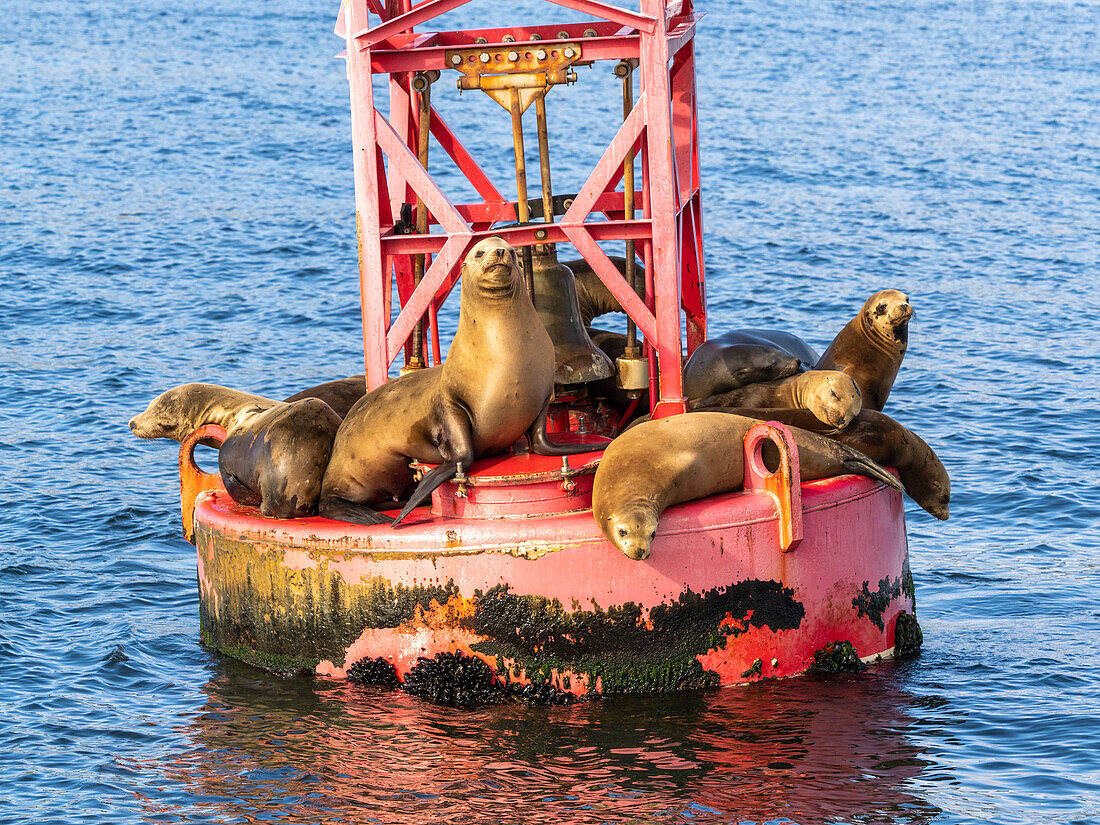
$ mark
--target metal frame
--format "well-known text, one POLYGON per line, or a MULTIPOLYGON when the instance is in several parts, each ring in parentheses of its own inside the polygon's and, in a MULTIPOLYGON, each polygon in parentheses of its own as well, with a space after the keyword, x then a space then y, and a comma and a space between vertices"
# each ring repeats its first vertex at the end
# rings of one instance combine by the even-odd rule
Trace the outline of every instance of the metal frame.
POLYGON ((478 239, 495 234, 522 248, 540 242, 573 243, 644 335, 650 366, 650 404, 655 417, 683 412, 681 308, 686 316, 688 355, 706 338, 706 322, 693 39, 697 20, 689 0, 641 0, 638 12, 594 0, 548 0, 554 4, 600 17, 600 22, 441 32, 418 32, 413 29, 470 0, 344 0, 335 31, 344 38, 351 101, 358 252, 367 382, 371 390, 387 380, 388 370, 426 313, 423 349, 427 353, 429 331, 438 362, 438 334, 434 314, 457 282, 462 255, 478 239), (582 43, 585 61, 638 59, 642 93, 560 222, 492 229, 494 222, 514 223, 516 202, 501 192, 434 108, 430 108, 430 132, 483 200, 479 203, 453 204, 417 158, 419 106, 411 81, 417 72, 450 70, 444 59, 447 49, 512 47, 535 37, 545 49, 569 40, 582 43), (633 239, 646 267, 646 300, 639 299, 597 242, 633 239), (641 205, 641 216, 627 221, 624 192, 615 190, 623 177, 624 159, 632 149, 641 159, 642 185, 634 200, 641 205), (412 232, 400 220, 402 204, 415 204, 419 197, 430 213, 428 234, 412 232), (389 74, 390 119, 376 109, 371 78, 376 72, 389 74), (419 283, 414 283, 414 258, 422 253, 430 260, 419 283), (393 279, 402 308, 390 324, 393 279), (445 234, 430 234, 430 224, 440 225, 445 234), (370 13, 381 19, 371 27, 370 13))

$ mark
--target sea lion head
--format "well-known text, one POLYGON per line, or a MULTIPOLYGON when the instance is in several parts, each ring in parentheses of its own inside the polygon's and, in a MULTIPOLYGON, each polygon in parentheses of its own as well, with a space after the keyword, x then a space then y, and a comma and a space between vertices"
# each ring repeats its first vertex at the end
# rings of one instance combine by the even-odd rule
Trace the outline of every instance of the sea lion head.
POLYGON ((606 517, 605 533, 611 542, 629 558, 635 560, 645 560, 650 554, 651 545, 656 533, 658 518, 652 508, 638 506, 618 512, 606 517))
POLYGON ((872 330, 874 334, 888 342, 897 343, 903 346, 907 343, 908 322, 913 315, 913 309, 906 294, 893 288, 877 292, 866 301, 862 311, 862 322, 865 329, 872 330))
POLYGON ((192 420, 196 397, 206 385, 193 383, 179 386, 162 393, 151 401, 145 411, 134 417, 129 422, 130 430, 137 436, 144 439, 166 438, 181 441, 189 435, 194 428, 192 420))
POLYGON ((919 471, 911 471, 906 474, 906 493, 927 512, 940 520, 948 520, 950 500, 950 479, 945 468, 933 451, 929 447, 919 466, 919 471))
POLYGON ((838 429, 844 429, 862 410, 862 397, 858 385, 847 373, 834 370, 814 370, 803 374, 798 378, 801 406, 810 411, 820 420, 838 429))
POLYGON ((508 243, 498 236, 493 236, 480 241, 472 247, 463 260, 461 271, 464 288, 481 298, 492 300, 505 300, 513 298, 520 287, 522 280, 516 252, 508 243))

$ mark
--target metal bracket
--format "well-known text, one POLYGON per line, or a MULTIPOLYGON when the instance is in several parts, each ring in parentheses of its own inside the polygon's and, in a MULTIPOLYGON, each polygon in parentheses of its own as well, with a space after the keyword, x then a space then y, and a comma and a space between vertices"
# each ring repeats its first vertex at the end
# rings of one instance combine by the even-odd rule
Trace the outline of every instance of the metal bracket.
POLYGON ((454 49, 445 51, 445 65, 463 74, 457 83, 459 90, 481 89, 508 109, 507 95, 510 90, 520 90, 521 111, 525 111, 538 92, 550 86, 574 83, 578 77, 571 68, 582 56, 582 48, 578 43, 544 44, 534 42, 514 43, 490 47, 454 49))
POLYGON ((779 516, 780 549, 784 552, 792 551, 803 538, 803 514, 801 494, 800 468, 798 451, 793 435, 787 427, 776 421, 755 424, 746 434, 744 440, 744 480, 743 489, 747 492, 760 492, 770 494, 776 502, 779 516), (779 452, 779 466, 775 472, 769 471, 763 461, 764 442, 768 440, 773 441, 779 452))
POLYGON ((200 444, 219 448, 224 442, 227 436, 225 428, 215 424, 206 424, 193 431, 181 444, 179 456, 179 470, 182 520, 184 537, 189 542, 194 543, 193 514, 197 495, 207 490, 225 490, 219 473, 205 473, 196 463, 194 457, 195 448, 200 444))

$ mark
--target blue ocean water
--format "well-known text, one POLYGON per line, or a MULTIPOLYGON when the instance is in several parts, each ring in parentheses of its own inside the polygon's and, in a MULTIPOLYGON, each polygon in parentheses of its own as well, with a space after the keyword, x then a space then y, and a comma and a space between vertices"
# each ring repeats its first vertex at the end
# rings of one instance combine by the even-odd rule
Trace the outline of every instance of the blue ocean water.
MULTIPOLYGON (((916 306, 909 352, 887 409, 935 446, 953 475, 952 519, 943 524, 910 507, 909 544, 926 647, 918 660, 825 680, 805 678, 681 696, 613 699, 564 709, 515 706, 460 712, 325 681, 279 680, 200 647, 194 552, 180 534, 173 445, 133 439, 125 421, 164 388, 196 379, 282 395, 361 368, 347 91, 331 3, 7 0, 0 56, 0 404, 0 823, 389 822, 1100 823, 1100 477, 1095 460, 1100 403, 1100 127, 1100 9, 1077 2, 701 2, 698 60, 708 285, 712 327, 784 326, 822 347, 873 290, 903 288, 916 306)), ((615 126, 615 87, 605 66, 550 96, 558 191, 575 189, 615 126)), ((509 180, 508 121, 492 102, 442 83, 438 104, 504 188, 509 180)), ((481 2, 448 16, 457 25, 501 17, 501 5, 481 2)), ((516 7, 541 20, 579 20, 577 14, 527 0, 516 7)))

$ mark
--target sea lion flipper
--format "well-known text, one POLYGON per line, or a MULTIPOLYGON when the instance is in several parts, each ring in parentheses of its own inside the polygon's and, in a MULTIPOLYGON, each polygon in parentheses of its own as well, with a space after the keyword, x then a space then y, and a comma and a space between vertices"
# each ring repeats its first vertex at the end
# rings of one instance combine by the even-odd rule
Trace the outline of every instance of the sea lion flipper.
POLYGON ((883 483, 900 492, 905 492, 904 488, 899 480, 872 460, 854 450, 855 455, 843 459, 843 465, 846 470, 852 473, 866 476, 883 483))
POLYGON ((390 518, 362 504, 335 497, 330 497, 321 501, 318 510, 319 515, 331 519, 367 526, 390 523, 390 518))
POLYGON ((415 508, 423 503, 435 489, 445 482, 455 477, 459 467, 459 462, 446 462, 437 466, 427 473, 417 486, 397 517, 392 521, 392 526, 396 526, 415 508))

